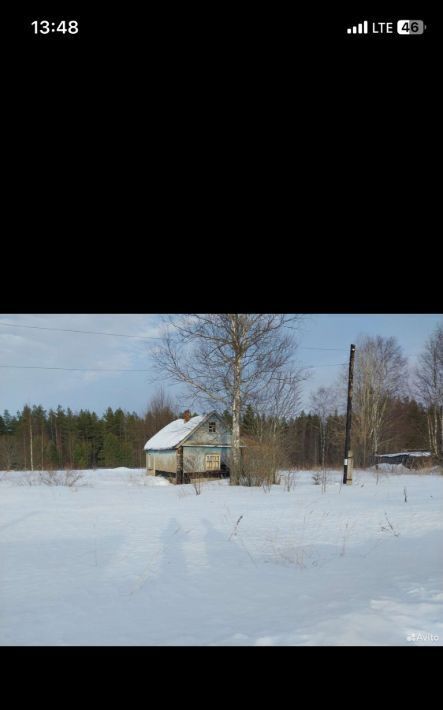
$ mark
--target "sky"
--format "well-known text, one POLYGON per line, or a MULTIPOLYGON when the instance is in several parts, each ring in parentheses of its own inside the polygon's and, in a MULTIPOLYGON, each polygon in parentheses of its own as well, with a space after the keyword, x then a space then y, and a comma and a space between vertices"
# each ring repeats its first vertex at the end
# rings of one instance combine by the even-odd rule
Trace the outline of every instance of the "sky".
MULTIPOLYGON (((161 333, 162 317, 154 314, 0 314, 0 413, 7 409, 14 414, 26 404, 40 404, 46 409, 55 408, 60 404, 73 410, 88 409, 101 415, 109 406, 143 414, 152 395, 162 383, 176 405, 181 408, 184 402, 178 388, 154 379, 149 350, 161 333), (51 369, 32 369, 37 367, 93 369, 101 370, 89 372, 51 369), (139 372, 110 372, 105 370, 144 370, 139 372), (102 334, 71 332, 65 331, 97 331, 102 334)), ((378 335, 396 338, 412 367, 416 364, 417 356, 436 326, 443 321, 443 314, 315 314, 305 316, 298 334, 297 362, 312 373, 303 385, 302 406, 308 410, 311 391, 333 383, 343 364, 348 362, 350 344, 357 342, 360 335, 378 335)))

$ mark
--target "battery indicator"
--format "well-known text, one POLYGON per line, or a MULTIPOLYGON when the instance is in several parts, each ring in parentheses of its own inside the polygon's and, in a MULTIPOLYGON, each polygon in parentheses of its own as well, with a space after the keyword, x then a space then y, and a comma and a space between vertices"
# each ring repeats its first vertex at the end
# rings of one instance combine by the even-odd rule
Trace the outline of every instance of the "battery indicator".
POLYGON ((406 20, 399 20, 397 23, 397 33, 403 35, 419 35, 423 34, 424 30, 424 22, 421 20, 406 20))

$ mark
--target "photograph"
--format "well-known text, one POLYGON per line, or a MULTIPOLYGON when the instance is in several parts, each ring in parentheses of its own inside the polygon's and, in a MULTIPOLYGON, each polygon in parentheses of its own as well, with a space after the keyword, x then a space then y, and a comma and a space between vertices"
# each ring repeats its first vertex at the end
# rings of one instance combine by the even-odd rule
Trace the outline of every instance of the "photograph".
POLYGON ((443 635, 443 314, 272 313, 74 314, 2 314, 0 318, 0 559, 0 646, 442 646, 443 635))

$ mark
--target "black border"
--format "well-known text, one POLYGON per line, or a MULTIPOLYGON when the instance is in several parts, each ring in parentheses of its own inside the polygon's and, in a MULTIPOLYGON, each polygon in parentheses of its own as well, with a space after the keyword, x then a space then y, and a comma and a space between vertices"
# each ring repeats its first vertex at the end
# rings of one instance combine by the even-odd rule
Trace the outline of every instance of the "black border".
POLYGON ((283 11, 242 13, 231 6, 215 6, 211 14, 168 4, 145 11, 111 7, 94 9, 65 3, 63 15, 81 15, 80 41, 30 41, 23 31, 25 17, 62 14, 58 6, 41 3, 24 9, 14 26, 23 40, 11 112, 20 128, 12 165, 11 235, 4 240, 6 266, 2 275, 2 309, 12 312, 178 312, 207 311, 413 313, 441 311, 440 267, 432 255, 438 202, 433 167, 437 122, 436 42, 440 32, 434 4, 408 3, 386 6, 367 3, 360 8, 297 8, 297 33, 283 11), (425 17, 433 29, 426 38, 389 38, 350 42, 342 28, 363 18, 401 16, 425 17), (205 58, 223 48, 218 74, 205 58), (232 41, 228 47, 226 29, 234 28, 232 41), (194 87, 190 80, 197 73, 201 81, 194 87), (201 93, 202 84, 214 92, 201 93))
POLYGON ((35 698, 35 687, 45 686, 45 704, 61 705, 60 693, 68 692, 70 704, 95 701, 112 705, 137 701, 168 705, 191 702, 196 707, 215 703, 223 707, 287 703, 325 703, 325 707, 335 707, 338 703, 347 707, 355 705, 357 693, 363 694, 366 703, 422 701, 427 672, 433 673, 442 657, 437 654, 441 647, 375 647, 278 647, 270 648, 222 647, 47 647, 33 648, 7 647, 1 649, 8 680, 19 680, 25 663, 28 683, 20 685, 19 697, 35 698), (44 682, 49 665, 51 669, 51 678, 44 682))

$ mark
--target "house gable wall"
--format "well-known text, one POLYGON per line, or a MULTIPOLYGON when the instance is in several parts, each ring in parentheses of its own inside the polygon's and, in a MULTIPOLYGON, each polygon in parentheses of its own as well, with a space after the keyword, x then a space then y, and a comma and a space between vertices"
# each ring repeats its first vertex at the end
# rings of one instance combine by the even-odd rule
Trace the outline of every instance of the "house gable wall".
POLYGON ((189 445, 231 446, 232 436, 227 426, 218 414, 214 414, 200 424, 184 442, 184 446, 189 445), (215 420, 216 426, 216 433, 209 432, 209 422, 211 422, 215 420))

